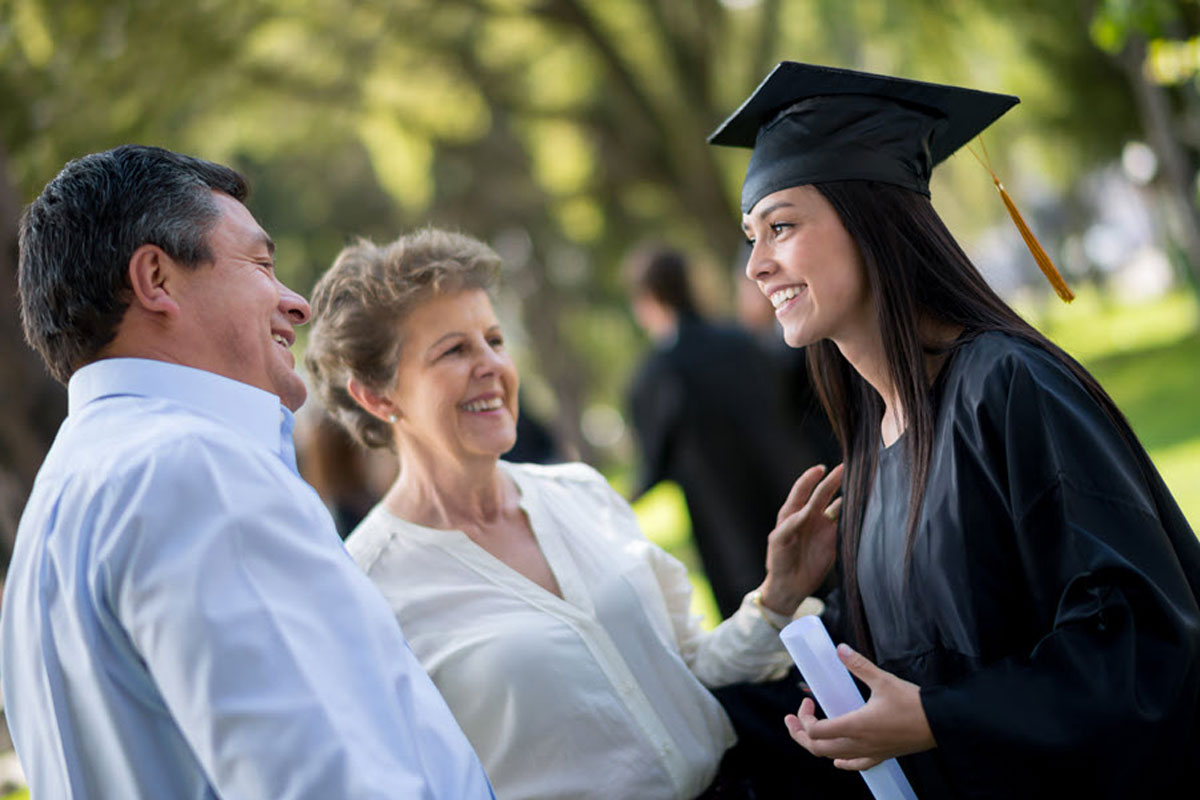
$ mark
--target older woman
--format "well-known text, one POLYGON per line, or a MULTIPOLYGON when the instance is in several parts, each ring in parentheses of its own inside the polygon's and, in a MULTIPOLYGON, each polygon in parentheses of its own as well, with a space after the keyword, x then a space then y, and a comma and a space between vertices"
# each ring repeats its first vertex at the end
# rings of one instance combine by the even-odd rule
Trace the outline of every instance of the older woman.
POLYGON ((777 676, 789 663, 776 635, 832 563, 840 470, 811 469, 798 480, 769 538, 767 578, 733 617, 709 633, 689 613, 690 587, 683 565, 644 538, 631 510, 596 471, 582 464, 543 466, 510 464, 499 459, 515 442, 518 376, 486 291, 500 264, 488 247, 464 235, 425 229, 382 248, 363 241, 344 250, 316 288, 307 364, 326 405, 364 445, 395 449, 402 465, 393 487, 347 541, 350 552, 389 600, 415 652, 438 686, 482 760, 500 798, 693 798, 707 790, 735 736, 726 713, 707 688, 777 676))

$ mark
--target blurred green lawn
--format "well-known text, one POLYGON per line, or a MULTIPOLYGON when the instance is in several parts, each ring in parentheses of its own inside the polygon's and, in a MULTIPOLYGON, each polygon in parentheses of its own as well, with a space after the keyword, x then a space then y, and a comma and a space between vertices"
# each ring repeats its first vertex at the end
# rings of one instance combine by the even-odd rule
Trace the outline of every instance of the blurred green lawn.
MULTIPOLYGON (((1088 368, 1124 412, 1195 530, 1200 531, 1200 311, 1192 294, 1181 290, 1151 302, 1132 304, 1105 302, 1098 294, 1085 288, 1071 305, 1054 302, 1040 309, 1021 309, 1024 316, 1088 368)), ((645 533, 688 566, 695 591, 693 609, 710 628, 720 619, 692 543, 686 507, 681 491, 673 484, 660 484, 633 505, 645 533)))
POLYGON ((1194 530, 1200 530, 1200 311, 1192 294, 1180 291, 1155 302, 1135 305, 1103 306, 1094 294, 1083 294, 1072 306, 1051 307, 1038 326, 1086 366, 1116 401, 1149 453, 1194 530))

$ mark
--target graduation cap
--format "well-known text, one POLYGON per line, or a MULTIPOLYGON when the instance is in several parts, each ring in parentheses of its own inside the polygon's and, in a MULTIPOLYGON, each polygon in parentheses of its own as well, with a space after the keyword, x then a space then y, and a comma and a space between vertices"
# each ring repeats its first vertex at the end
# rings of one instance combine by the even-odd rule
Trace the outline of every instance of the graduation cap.
MULTIPOLYGON (((897 185, 928 197, 931 171, 1020 101, 1014 96, 817 65, 786 61, 778 64, 744 103, 707 138, 711 144, 753 148, 742 191, 741 210, 747 214, 762 197, 787 187, 834 181, 867 180, 897 185)), ((1065 301, 1073 297, 994 174, 993 178, 1008 209, 1038 263, 1065 301)))

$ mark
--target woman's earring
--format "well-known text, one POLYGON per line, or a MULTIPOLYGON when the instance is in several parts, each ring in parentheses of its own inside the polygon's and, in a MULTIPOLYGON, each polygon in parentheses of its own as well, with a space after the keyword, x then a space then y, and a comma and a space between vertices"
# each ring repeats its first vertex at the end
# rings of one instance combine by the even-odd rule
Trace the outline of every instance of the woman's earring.
POLYGON ((395 424, 397 421, 397 415, 393 414, 392 414, 388 416, 388 420, 391 424, 395 424))

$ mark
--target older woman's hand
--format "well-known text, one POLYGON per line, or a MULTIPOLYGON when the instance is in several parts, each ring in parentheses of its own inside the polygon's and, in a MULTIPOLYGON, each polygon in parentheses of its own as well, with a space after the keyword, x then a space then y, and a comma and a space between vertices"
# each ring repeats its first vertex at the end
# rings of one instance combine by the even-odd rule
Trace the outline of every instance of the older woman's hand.
POLYGON ((866 770, 887 759, 935 748, 936 744, 921 703, 919 687, 882 669, 843 643, 838 648, 838 655, 849 671, 865 683, 871 690, 870 698, 862 708, 832 719, 819 720, 814 716, 815 707, 811 699, 803 700, 797 715, 787 715, 785 722, 793 739, 812 754, 834 759, 834 766, 846 770, 866 770))
POLYGON ((843 468, 840 464, 826 474, 824 466, 813 466, 798 478, 778 513, 776 528, 769 534, 766 563, 767 575, 760 589, 760 599, 767 608, 784 615, 791 615, 803 599, 816 590, 832 565, 836 550, 837 519, 842 500, 833 498, 841 485, 843 468))

